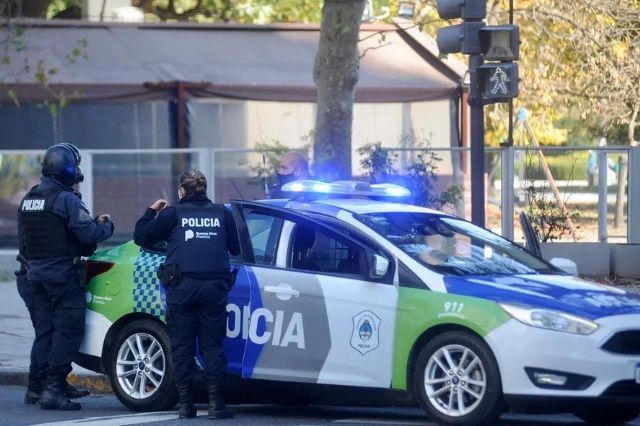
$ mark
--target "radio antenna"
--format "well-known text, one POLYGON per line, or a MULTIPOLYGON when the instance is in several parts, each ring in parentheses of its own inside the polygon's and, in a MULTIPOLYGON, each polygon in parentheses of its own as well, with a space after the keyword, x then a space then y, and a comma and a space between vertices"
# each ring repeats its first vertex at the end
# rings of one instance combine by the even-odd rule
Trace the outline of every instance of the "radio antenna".
MULTIPOLYGON (((266 199, 271 199, 271 192, 269 187, 268 176, 268 169, 266 163, 266 157, 263 151, 262 157, 263 169, 262 167, 263 175, 263 184, 264 194, 266 199)), ((256 110, 257 121, 260 137, 260 141, 263 145, 265 144, 261 129, 261 125, 259 115, 259 114, 256 110)))
POLYGON ((243 201, 246 201, 245 197, 243 195, 236 185, 234 181, 231 179, 229 179, 230 182, 235 190, 239 195, 243 201))

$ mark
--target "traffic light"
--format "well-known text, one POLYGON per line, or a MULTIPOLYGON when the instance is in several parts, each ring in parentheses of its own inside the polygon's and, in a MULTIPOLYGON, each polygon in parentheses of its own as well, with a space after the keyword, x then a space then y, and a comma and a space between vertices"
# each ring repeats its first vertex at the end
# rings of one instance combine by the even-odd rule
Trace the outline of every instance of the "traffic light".
POLYGON ((480 49, 479 30, 486 25, 482 21, 486 16, 486 0, 436 0, 436 8, 439 16, 444 19, 452 19, 461 18, 464 20, 462 24, 441 28, 438 31, 436 40, 440 53, 449 53, 480 54, 480 49))
POLYGON ((436 0, 436 8, 440 17, 444 19, 450 19, 461 18, 464 20, 483 20, 486 16, 487 0, 436 0))
POLYGON ((479 35, 480 53, 485 61, 511 61, 519 59, 519 27, 514 25, 502 25, 498 26, 486 26, 481 29, 479 35))
POLYGON ((478 68, 479 82, 481 90, 481 97, 484 103, 491 103, 505 101, 518 96, 519 87, 518 84, 518 63, 510 62, 505 63, 484 63, 478 68))
POLYGON ((436 41, 441 54, 462 53, 468 55, 480 55, 484 61, 500 61, 500 63, 487 63, 478 68, 479 82, 481 86, 481 99, 486 103, 506 101, 518 95, 518 69, 517 64, 510 62, 519 59, 519 28, 515 25, 507 25, 487 26, 483 20, 486 16, 487 0, 436 0, 436 8, 439 16, 444 19, 452 19, 461 18, 463 23, 438 29, 436 41))

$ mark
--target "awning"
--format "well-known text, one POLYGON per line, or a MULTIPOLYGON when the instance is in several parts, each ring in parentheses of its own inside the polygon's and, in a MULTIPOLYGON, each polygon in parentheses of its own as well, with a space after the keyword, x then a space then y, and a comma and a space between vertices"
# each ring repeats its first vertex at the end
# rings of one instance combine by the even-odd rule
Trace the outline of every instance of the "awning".
MULTIPOLYGON (((11 66, 0 65, 4 86, 0 93, 0 102, 11 102, 7 89, 13 90, 21 102, 37 102, 63 92, 67 97, 81 101, 118 101, 173 98, 174 92, 170 83, 183 82, 187 97, 218 97, 255 100, 303 102, 314 102, 316 98, 313 71, 319 36, 319 27, 314 25, 279 25, 261 26, 239 25, 153 24, 99 24, 75 21, 24 21, 26 51, 11 53, 11 66), (49 76, 50 85, 45 89, 34 80, 33 69, 41 61, 47 69, 55 68, 57 72, 49 76), (86 46, 73 62, 69 62, 69 53, 86 41, 86 46), (23 69, 25 56, 31 66, 31 73, 25 73, 23 69)), ((443 65, 430 53, 395 25, 363 25, 359 47, 362 54, 360 76, 356 89, 356 102, 406 102, 460 97, 460 74, 443 65)))

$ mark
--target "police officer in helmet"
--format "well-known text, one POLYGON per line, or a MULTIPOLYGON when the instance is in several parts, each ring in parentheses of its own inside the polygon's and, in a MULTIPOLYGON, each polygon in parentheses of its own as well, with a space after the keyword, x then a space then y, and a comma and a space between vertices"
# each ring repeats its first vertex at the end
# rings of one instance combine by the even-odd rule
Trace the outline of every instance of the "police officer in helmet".
POLYGON ((41 183, 30 190, 20 204, 18 212, 18 230, 21 255, 26 262, 26 286, 31 292, 35 307, 35 356, 40 374, 30 378, 25 402, 34 403, 38 395, 41 409, 80 410, 80 404, 70 401, 70 397, 83 396, 71 391, 66 382, 66 377, 72 370, 71 363, 79 348, 84 332, 84 317, 86 305, 85 293, 79 272, 80 256, 92 255, 98 242, 104 241, 112 235, 114 228, 109 215, 101 215, 93 219, 78 195, 74 193, 73 186, 84 179, 80 165, 81 157, 79 150, 72 144, 64 143, 51 146, 44 154, 41 183), (44 388, 38 383, 44 380, 44 388))
MULTIPOLYGON (((19 253, 16 259, 20 265, 19 269, 15 271, 17 290, 25 305, 28 311, 33 328, 36 329, 36 302, 34 290, 27 280, 27 267, 28 263, 26 258, 24 246, 20 240, 19 249, 19 253)), ((34 404, 38 403, 42 393, 46 371, 46 364, 41 366, 38 360, 37 355, 36 342, 34 338, 30 354, 30 362, 27 391, 24 398, 25 404, 34 404)), ((84 389, 79 389, 72 386, 65 382, 66 389, 65 394, 71 399, 81 398, 89 395, 88 391, 84 389)), ((95 245, 87 245, 86 250, 87 255, 95 250, 95 245)), ((77 196, 81 198, 81 194, 76 191, 76 185, 74 185, 74 190, 77 196)))
POLYGON ((167 201, 162 199, 156 200, 138 221, 135 228, 134 240, 138 245, 149 247, 160 241, 167 241, 167 258, 159 273, 161 282, 166 288, 166 296, 168 308, 167 321, 172 344, 172 356, 175 369, 175 381, 179 398, 179 418, 191 418, 196 416, 193 400, 192 384, 197 337, 206 366, 206 376, 209 387, 209 419, 232 418, 232 413, 226 406, 223 399, 222 390, 225 380, 226 360, 223 349, 223 340, 226 334, 227 315, 226 311, 227 295, 234 280, 230 271, 229 254, 240 254, 236 227, 231 212, 222 205, 212 203, 206 196, 207 183, 204 175, 196 170, 188 170, 181 174, 179 180, 179 203, 175 206, 167 206, 167 201))

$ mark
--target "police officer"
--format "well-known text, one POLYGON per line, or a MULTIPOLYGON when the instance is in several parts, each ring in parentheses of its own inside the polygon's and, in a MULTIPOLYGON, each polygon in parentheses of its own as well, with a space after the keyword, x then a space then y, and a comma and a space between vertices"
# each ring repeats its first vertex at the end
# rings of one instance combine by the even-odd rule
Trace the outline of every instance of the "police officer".
POLYGON ((223 349, 223 342, 226 332, 226 314, 227 295, 233 280, 230 270, 229 253, 235 255, 240 253, 236 228, 231 213, 222 205, 212 203, 206 196, 207 183, 204 175, 195 169, 180 174, 178 195, 181 201, 175 206, 167 206, 167 200, 159 199, 150 206, 136 224, 134 238, 136 244, 147 247, 163 240, 167 242, 167 257, 160 274, 160 280, 166 288, 166 298, 168 307, 167 322, 172 343, 172 356, 175 369, 175 381, 179 398, 179 418, 195 418, 192 384, 197 337, 206 365, 206 376, 209 387, 209 419, 231 418, 233 413, 225 406, 222 391, 225 380, 226 360, 223 349))
MULTIPOLYGON (((35 331, 36 325, 36 314, 35 306, 36 304, 34 291, 27 279, 27 261, 25 257, 22 243, 20 241, 20 248, 19 253, 16 259, 20 264, 20 268, 15 271, 16 281, 18 292, 24 303, 27 308, 32 325, 35 331)), ((34 404, 38 403, 42 393, 44 381, 43 373, 46 371, 46 364, 41 366, 37 358, 36 342, 34 338, 30 354, 30 362, 27 391, 24 398, 24 404, 34 404)), ((65 395, 71 399, 81 398, 90 394, 86 389, 78 389, 65 382, 65 395)))
POLYGON ((96 244, 110 237, 114 229, 109 215, 101 215, 94 220, 71 186, 83 180, 80 151, 72 144, 58 144, 47 149, 43 158, 41 183, 30 190, 20 204, 18 212, 18 230, 21 252, 27 261, 27 285, 32 292, 35 300, 35 352, 41 375, 45 380, 45 386, 40 397, 40 407, 46 409, 80 410, 80 404, 70 401, 68 389, 66 378, 71 371, 71 363, 79 348, 84 332, 85 296, 79 273, 79 256, 92 254, 96 244))
POLYGON ((281 187, 287 183, 300 180, 310 179, 308 160, 301 154, 294 151, 290 151, 283 155, 280 161, 277 177, 277 181, 272 190, 271 198, 286 198, 286 194, 282 192, 281 187))

